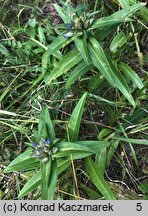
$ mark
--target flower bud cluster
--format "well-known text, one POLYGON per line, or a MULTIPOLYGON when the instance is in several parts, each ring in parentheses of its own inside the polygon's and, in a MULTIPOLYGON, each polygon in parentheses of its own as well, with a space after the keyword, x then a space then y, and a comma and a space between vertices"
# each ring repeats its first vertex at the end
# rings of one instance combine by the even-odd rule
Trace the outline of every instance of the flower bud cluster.
POLYGON ((68 23, 67 26, 68 32, 63 36, 66 38, 72 37, 76 31, 77 35, 77 36, 81 36, 83 35, 83 31, 88 29, 92 23, 93 21, 93 19, 87 19, 86 14, 84 13, 79 17, 75 15, 77 14, 73 13, 72 15, 72 19, 71 23, 68 23))
POLYGON ((52 141, 49 139, 44 139, 42 138, 39 143, 34 142, 32 145, 33 149, 33 151, 31 157, 34 158, 38 158, 45 162, 47 162, 51 156, 52 160, 53 158, 53 154, 55 154, 58 150, 57 148, 52 146, 52 141))

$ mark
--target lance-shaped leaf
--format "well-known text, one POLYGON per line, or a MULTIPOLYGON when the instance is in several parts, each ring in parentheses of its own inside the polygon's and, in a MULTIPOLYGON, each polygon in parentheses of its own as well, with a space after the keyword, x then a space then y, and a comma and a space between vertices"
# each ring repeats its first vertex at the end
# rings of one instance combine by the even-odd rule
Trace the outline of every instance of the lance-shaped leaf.
MULTIPOLYGON (((21 190, 18 196, 19 199, 25 196, 29 193, 34 191, 36 189, 41 185, 41 170, 37 172, 34 176, 29 179, 21 190)), ((62 173, 65 170, 70 166, 71 162, 71 160, 66 158, 62 159, 64 158, 61 158, 57 160, 58 171, 57 169, 58 174, 62 173)), ((55 172, 54 175, 56 174, 55 172)), ((54 169, 54 166, 53 167, 54 169)))
POLYGON ((108 150, 107 154, 106 167, 108 167, 112 159, 115 154, 115 152, 119 144, 119 141, 114 141, 116 142, 112 142, 108 150))
POLYGON ((40 25, 38 28, 38 32, 39 40, 40 42, 45 44, 46 40, 43 29, 40 25))
POLYGON ((10 54, 8 50, 6 49, 4 45, 0 43, 0 53, 2 53, 4 55, 8 57, 10 54))
POLYGON ((55 39, 54 40, 48 47, 47 51, 43 54, 42 59, 42 63, 43 67, 46 67, 48 62, 50 62, 50 57, 53 53, 53 55, 58 54, 58 57, 62 56, 61 55, 60 53, 60 56, 58 52, 59 50, 59 49, 63 48, 67 45, 73 41, 74 37, 68 39, 64 37, 64 34, 63 34, 59 36, 55 39))
POLYGON ((85 35, 81 36, 83 37, 77 37, 75 38, 75 42, 76 46, 85 62, 89 64, 90 60, 89 59, 89 55, 88 50, 87 43, 85 35))
POLYGON ((144 85, 141 80, 139 76, 126 64, 124 63, 120 63, 118 66, 120 70, 124 73, 126 77, 130 79, 139 89, 141 89, 145 86, 144 85))
POLYGON ((83 94, 73 111, 69 121, 68 124, 68 135, 71 142, 76 141, 78 140, 78 136, 79 132, 80 124, 82 116, 85 103, 87 95, 87 92, 83 94))
POLYGON ((79 78, 85 74, 90 70, 92 69, 93 65, 94 64, 87 64, 86 62, 82 61, 82 62, 78 64, 69 76, 67 81, 66 84, 66 88, 68 88, 79 78))
POLYGON ((85 146, 91 149, 96 153, 96 152, 106 148, 107 147, 111 146, 110 145, 110 142, 108 141, 95 141, 88 140, 84 141, 76 141, 76 143, 81 144, 79 145, 85 146))
POLYGON ((121 32, 117 34, 113 39, 110 45, 110 49, 112 53, 116 53, 118 49, 119 48, 123 46, 127 41, 127 36, 122 32, 121 32))
POLYGON ((108 149, 105 148, 101 149, 102 150, 96 152, 95 163, 96 163, 98 168, 102 174, 104 174, 106 166, 107 154, 107 150, 108 149))
POLYGON ((124 22, 133 21, 129 18, 128 17, 138 10, 142 8, 145 4, 143 3, 137 3, 139 4, 135 4, 129 7, 116 12, 111 15, 107 17, 103 17, 95 21, 91 27, 90 26, 89 30, 92 29, 99 28, 103 27, 108 26, 119 24, 124 22))
POLYGON ((33 169, 38 168, 40 164, 39 159, 35 158, 31 158, 32 150, 33 149, 29 149, 27 150, 21 154, 16 158, 5 168, 4 173, 7 173, 15 171, 29 170, 33 169))
POLYGON ((112 17, 125 19, 130 16, 138 10, 139 10, 144 7, 145 3, 139 3, 135 4, 127 8, 123 9, 120 10, 116 12, 111 15, 112 17))
POLYGON ((111 200, 115 200, 116 198, 112 191, 111 190, 107 182, 106 182, 102 173, 98 168, 96 164, 93 162, 91 158, 87 158, 86 161, 86 165, 87 171, 89 175, 91 180, 93 183, 104 197, 106 198, 104 199, 111 200))
POLYGON ((118 1, 120 4, 122 8, 128 8, 130 6, 129 1, 130 0, 118 0, 118 1))
POLYGON ((64 22, 64 23, 68 23, 69 21, 69 16, 65 13, 64 9, 57 4, 54 4, 54 6, 59 15, 64 22))
POLYGON ((41 196, 43 200, 53 200, 54 198, 54 194, 57 182, 57 164, 56 160, 53 160, 49 159, 49 161, 45 163, 44 162, 42 163, 41 161, 41 196))
POLYGON ((97 19, 89 29, 90 30, 98 28, 108 27, 113 25, 117 25, 121 23, 132 21, 132 19, 128 18, 126 19, 118 18, 110 16, 108 17, 103 17, 98 20, 97 19))
POLYGON ((90 56, 94 65, 95 65, 107 80, 112 86, 118 88, 128 100, 134 107, 135 105, 135 103, 129 89, 127 84, 124 78, 121 73, 117 69, 111 60, 112 59, 107 58, 107 57, 103 49, 99 43, 94 38, 90 38, 90 42, 89 46, 90 56))
POLYGON ((42 161, 41 162, 41 196, 42 200, 48 200, 48 189, 50 185, 49 184, 50 178, 51 174, 50 176, 51 171, 51 167, 52 163, 50 162, 52 162, 50 158, 46 163, 42 161))
POLYGON ((50 116, 49 112, 47 107, 45 107, 41 113, 41 114, 38 126, 38 142, 39 142, 41 138, 48 138, 53 141, 55 138, 55 134, 52 122, 50 116))
POLYGON ((46 84, 52 83, 51 82, 51 81, 57 78, 68 71, 69 70, 75 65, 79 62, 80 62, 82 58, 81 55, 77 49, 74 49, 71 51, 62 58, 62 61, 61 59, 50 73, 48 72, 47 72, 44 80, 46 84))
POLYGON ((25 196, 29 193, 33 191, 38 187, 40 186, 41 180, 41 172, 39 172, 41 171, 37 172, 34 176, 30 178, 21 190, 18 196, 19 200, 20 199, 25 196))
MULTIPOLYGON (((91 155, 98 151, 102 150, 109 146, 110 146, 110 142, 106 141, 94 141, 88 140, 90 141, 78 141, 75 143, 67 143, 67 142, 61 145, 61 143, 59 143, 57 147, 59 146, 59 150, 66 151, 66 154, 65 152, 60 155, 60 158, 57 159, 57 163, 58 169, 57 171, 59 175, 61 173, 70 166, 71 162, 71 156, 70 158, 69 154, 71 154, 73 159, 77 159, 84 158, 91 155), (82 149, 80 146, 74 145, 72 144, 78 144, 82 146, 82 149), (65 155, 69 155, 66 158, 65 155), (61 156, 64 156, 62 159, 61 156), (68 148, 71 147, 70 149, 68 148), (74 150, 76 151, 73 151, 74 150)), ((21 190, 18 197, 21 198, 25 196, 29 193, 33 191, 38 187, 40 186, 41 182, 41 171, 39 171, 39 172, 29 179, 22 189, 21 190)))
POLYGON ((67 157, 68 158, 71 154, 73 158, 74 159, 83 158, 90 155, 94 154, 95 152, 94 150, 84 145, 79 144, 77 143, 69 142, 65 142, 61 141, 63 142, 58 143, 56 146, 58 150, 57 153, 54 154, 54 157, 59 158, 63 157, 67 157))

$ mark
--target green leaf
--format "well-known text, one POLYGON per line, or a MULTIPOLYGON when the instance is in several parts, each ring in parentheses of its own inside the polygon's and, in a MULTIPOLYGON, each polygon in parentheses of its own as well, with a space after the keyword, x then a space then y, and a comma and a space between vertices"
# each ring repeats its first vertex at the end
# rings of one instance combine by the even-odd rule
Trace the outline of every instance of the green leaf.
POLYGON ((95 74, 96 75, 92 77, 89 81, 88 86, 89 92, 93 92, 99 88, 99 87, 102 83, 104 79, 103 78, 105 77, 101 76, 103 75, 98 72, 99 73, 95 74))
POLYGON ((69 121, 68 124, 68 135, 71 142, 75 141, 79 140, 78 139, 80 124, 82 116, 85 103, 87 95, 87 92, 83 94, 73 111, 69 121))
POLYGON ((50 176, 48 184, 48 191, 47 198, 48 200, 52 200, 54 199, 54 195, 57 183, 57 176, 58 178, 57 171, 57 161, 55 160, 53 160, 51 165, 51 169, 50 176))
POLYGON ((111 16, 115 18, 120 18, 125 19, 130 16, 138 10, 139 10, 144 7, 145 3, 138 3, 133 5, 128 7, 129 8, 122 9, 112 14, 111 16))
POLYGON ((80 186, 79 186, 82 190, 83 191, 84 191, 88 194, 89 200, 101 200, 102 199, 102 195, 100 193, 99 194, 97 190, 96 192, 93 188, 90 188, 89 183, 87 187, 86 184, 80 184, 80 186))
POLYGON ((95 65, 107 80, 112 86, 118 88, 128 100, 135 108, 135 103, 129 89, 125 80, 121 73, 117 69, 114 65, 112 61, 108 58, 107 57, 103 49, 99 43, 94 38, 90 38, 90 42, 89 46, 90 56, 94 65, 95 65))
POLYGON ((86 157, 87 156, 95 153, 96 152, 92 149, 84 145, 82 145, 77 143, 67 142, 63 142, 63 141, 59 143, 55 146, 58 148, 57 154, 56 152, 54 155, 55 158, 68 157, 71 155, 72 155, 73 159, 86 157))
POLYGON ((41 196, 42 200, 48 200, 48 191, 50 178, 51 174, 50 176, 51 171, 51 167, 52 163, 50 162, 52 162, 50 158, 46 163, 42 161, 41 162, 41 196))
POLYGON ((89 46, 90 56, 92 60, 92 62, 99 70, 108 81, 113 87, 116 87, 116 85, 113 79, 113 72, 111 71, 109 63, 105 54, 102 47, 101 46, 98 41, 93 38, 90 38, 89 42, 89 46))
POLYGON ((4 45, 0 43, 0 53, 1 53, 6 56, 9 56, 10 54, 8 50, 6 49, 4 45))
POLYGON ((33 191, 38 187, 39 187, 39 186, 41 182, 41 172, 39 172, 41 171, 37 172, 34 176, 30 178, 21 190, 18 196, 19 199, 25 196, 29 193, 33 191))
POLYGON ((53 4, 55 8, 55 9, 58 13, 61 18, 64 22, 64 23, 68 23, 69 22, 69 18, 67 14, 65 13, 64 9, 57 4, 53 4))
POLYGON ((141 89, 145 86, 144 85, 141 80, 139 76, 126 64, 125 63, 121 63, 117 66, 119 66, 119 68, 127 77, 128 78, 140 89, 141 89))
POLYGON ((43 29, 40 25, 38 28, 39 42, 40 40, 40 42, 45 44, 46 41, 43 29))
POLYGON ((102 97, 89 93, 89 96, 94 99, 102 102, 108 103, 108 104, 113 106, 117 106, 117 102, 111 101, 108 100, 102 97))
POLYGON ((89 58, 88 50, 87 43, 85 35, 81 36, 83 37, 77 37, 75 38, 75 42, 76 46, 85 62, 86 62, 88 65, 90 61, 89 58))
POLYGON ((138 10, 142 8, 145 4, 143 3, 137 3, 139 4, 135 4, 129 7, 116 12, 111 15, 107 17, 103 17, 95 21, 93 24, 89 29, 89 30, 92 29, 104 27, 113 25, 123 23, 121 22, 125 22, 132 21, 132 20, 128 18, 131 15, 138 10))
POLYGON ((87 64, 86 62, 82 61, 82 62, 78 64, 78 65, 72 72, 69 76, 67 81, 66 84, 66 88, 69 88, 77 79, 85 74, 90 70, 92 69, 93 65, 94 64, 87 64))
POLYGON ((99 41, 103 41, 107 36, 108 38, 108 35, 112 32, 116 31, 116 28, 117 24, 113 24, 113 25, 100 28, 95 31, 95 35, 93 36, 99 41))
POLYGON ((87 141, 76 141, 75 143, 79 144, 83 146, 85 146, 91 149, 96 153, 97 151, 101 151, 101 150, 105 149, 105 148, 110 146, 110 142, 108 141, 93 141, 89 140, 87 141))
POLYGON ((38 127, 38 142, 39 142, 41 138, 48 138, 53 141, 55 138, 55 134, 52 122, 50 116, 49 112, 47 107, 45 107, 42 111, 41 113, 39 122, 38 127))
POLYGON ((69 70, 75 65, 79 62, 80 62, 82 58, 78 50, 76 49, 74 49, 71 51, 63 57, 61 61, 60 60, 51 72, 50 74, 46 74, 44 80, 46 84, 52 83, 51 82, 51 81, 57 78, 68 71, 69 70))
POLYGON ((112 142, 108 150, 107 154, 106 167, 108 167, 112 159, 119 144, 119 143, 118 139, 117 141, 112 142))
POLYGON ((67 45, 73 41, 74 37, 68 39, 64 37, 64 34, 60 35, 54 39, 54 40, 48 47, 47 51, 48 57, 54 52, 60 49, 65 47, 67 45))
POLYGON ((7 173, 15 171, 29 170, 33 169, 38 168, 40 164, 39 160, 35 158, 31 158, 32 151, 33 150, 29 149, 27 150, 23 153, 21 154, 15 159, 5 168, 4 173, 7 173))
MULTIPOLYGON (((41 171, 40 171, 38 172, 34 175, 34 176, 30 178, 21 190, 18 196, 18 198, 21 198, 25 196, 29 193, 33 191, 38 187, 40 186, 41 182, 41 171)), ((62 173, 64 171, 70 166, 71 162, 69 159, 61 158, 57 160, 58 166, 58 174, 62 173)), ((54 167, 53 165, 52 167, 54 167)))
POLYGON ((57 161, 58 171, 58 175, 62 173, 64 171, 70 166, 71 162, 72 161, 68 158, 58 158, 57 161))
POLYGON ((63 34, 61 35, 60 35, 54 39, 54 40, 48 47, 47 51, 43 54, 42 59, 42 64, 45 68, 46 67, 48 62, 50 62, 50 56, 53 55, 57 54, 60 55, 56 52, 60 49, 63 48, 67 45, 73 41, 74 37, 68 38, 70 39, 64 38, 64 34, 63 34))
POLYGON ((121 23, 132 21, 133 20, 128 18, 126 19, 113 17, 111 14, 111 16, 105 17, 100 18, 100 19, 95 21, 91 27, 90 26, 89 30, 100 28, 109 27, 113 25, 117 25, 121 23))
POLYGON ((131 143, 136 144, 144 145, 148 145, 148 140, 142 139, 134 139, 130 138, 116 137, 116 136, 112 138, 118 140, 131 143))
POLYGON ((130 6, 129 1, 130 0, 118 0, 118 1, 120 4, 122 8, 128 8, 130 6))
POLYGON ((101 172, 98 168, 96 164, 93 162, 91 158, 87 158, 86 161, 86 166, 88 174, 89 174, 90 178, 93 183, 104 197, 106 198, 104 199, 111 200, 116 200, 116 198, 112 191, 111 190, 109 186, 105 180, 102 173, 101 172))
POLYGON ((143 183, 139 185, 138 184, 138 189, 144 193, 144 194, 148 194, 148 183, 143 183))
POLYGON ((96 163, 98 168, 102 174, 104 174, 106 166, 107 156, 107 149, 105 148, 102 149, 96 152, 95 163, 96 163))
POLYGON ((122 32, 121 32, 117 34, 113 39, 110 45, 110 49, 112 53, 116 53, 118 48, 122 47, 127 41, 127 36, 122 32))

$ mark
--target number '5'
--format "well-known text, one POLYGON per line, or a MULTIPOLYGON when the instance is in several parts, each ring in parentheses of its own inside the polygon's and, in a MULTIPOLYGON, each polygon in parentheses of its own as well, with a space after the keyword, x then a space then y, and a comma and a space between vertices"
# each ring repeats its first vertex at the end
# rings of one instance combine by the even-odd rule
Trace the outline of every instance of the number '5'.
POLYGON ((142 209, 142 203, 137 203, 137 208, 136 209, 137 211, 141 211, 142 209))

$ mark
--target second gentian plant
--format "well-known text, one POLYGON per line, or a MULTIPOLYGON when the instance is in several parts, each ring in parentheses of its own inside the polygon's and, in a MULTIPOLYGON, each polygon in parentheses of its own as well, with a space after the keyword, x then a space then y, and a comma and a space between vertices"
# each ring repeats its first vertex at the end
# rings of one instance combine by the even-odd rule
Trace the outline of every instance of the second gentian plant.
MULTIPOLYGON (((5 173, 25 171, 32 170, 36 171, 33 177, 30 178, 18 194, 18 198, 21 199, 29 193, 34 191, 35 189, 40 188, 41 190, 41 194, 40 199, 47 200, 56 199, 56 191, 58 180, 58 176, 67 169, 71 165, 72 161, 78 159, 87 158, 87 164, 91 163, 91 158, 89 161, 89 156, 94 155, 99 151, 110 146, 110 142, 106 141, 93 141, 89 140, 83 141, 78 141, 79 129, 86 99, 88 94, 86 91, 82 96, 74 109, 70 118, 67 125, 68 129, 67 135, 67 139, 60 138, 55 133, 53 125, 50 116, 48 108, 44 107, 41 113, 40 118, 38 125, 38 131, 34 135, 34 142, 21 154, 8 165, 4 171, 5 173)), ((115 199, 115 197, 107 184, 107 191, 104 192, 103 188, 104 187, 100 188, 100 192, 109 199, 115 199)), ((102 185, 107 183, 102 176, 100 180, 102 185)))

